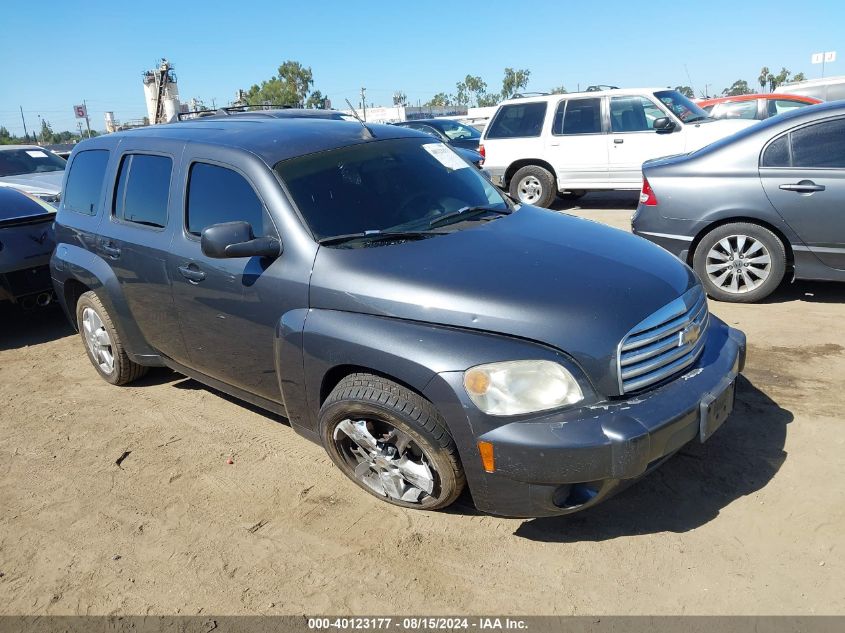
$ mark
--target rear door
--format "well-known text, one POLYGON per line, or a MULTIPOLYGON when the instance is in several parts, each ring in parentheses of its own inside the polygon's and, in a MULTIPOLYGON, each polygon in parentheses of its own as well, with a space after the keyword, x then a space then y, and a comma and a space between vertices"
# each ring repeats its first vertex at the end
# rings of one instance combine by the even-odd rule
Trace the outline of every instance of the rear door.
POLYGON ((605 184, 608 178, 608 153, 602 108, 604 99, 599 97, 563 99, 557 104, 552 123, 551 134, 546 135, 546 158, 554 168, 560 189, 589 187, 590 183, 605 184))
POLYGON ((101 224, 95 250, 111 267, 117 279, 133 319, 149 344, 168 357, 181 361, 185 356, 185 350, 171 293, 171 285, 167 270, 168 249, 173 232, 167 221, 171 214, 169 207, 175 183, 174 173, 183 147, 182 143, 169 144, 163 148, 161 143, 139 140, 121 144, 116 178, 107 193, 107 208, 109 212, 101 224))
POLYGON ((812 252, 825 264, 835 269, 845 270, 845 116, 798 127, 772 140, 764 150, 761 158, 760 175, 763 186, 771 203, 788 224, 793 228, 805 245, 794 248, 805 248, 812 252))
POLYGON ((607 141, 609 160, 609 178, 617 188, 639 188, 642 183, 641 167, 645 160, 682 153, 685 145, 684 130, 680 122, 647 97, 639 95, 610 96, 609 112, 610 132, 607 141), (682 128, 671 132, 658 132, 653 129, 654 120, 667 116, 682 128))

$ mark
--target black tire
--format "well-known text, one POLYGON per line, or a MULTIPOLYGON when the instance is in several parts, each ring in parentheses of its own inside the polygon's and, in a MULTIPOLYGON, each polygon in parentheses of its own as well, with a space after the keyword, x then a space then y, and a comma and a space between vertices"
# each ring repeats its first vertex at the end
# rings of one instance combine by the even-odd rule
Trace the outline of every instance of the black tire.
MULTIPOLYGON (((693 255, 693 266, 709 296, 720 301, 740 303, 752 303, 761 300, 771 294, 780 284, 784 276, 786 267, 786 253, 784 245, 778 236, 766 228, 756 224, 740 222, 720 226, 707 233, 698 244, 693 255), (760 243, 767 253, 770 260, 767 277, 757 286, 747 291, 748 286, 739 280, 737 292, 730 291, 729 287, 716 284, 719 278, 713 279, 707 271, 708 255, 714 247, 725 239, 730 246, 737 246, 737 237, 744 237, 743 243, 748 244, 749 239, 760 243)), ((726 261, 726 266, 733 266, 732 262, 737 261, 737 270, 741 271, 743 266, 748 270, 748 261, 739 257, 726 261)), ((719 264, 719 259, 712 259, 710 265, 719 264)), ((751 250, 746 245, 742 250, 747 253, 751 250)), ((753 274, 751 278, 756 282, 759 276, 753 274)), ((759 259, 760 250, 753 254, 759 259)), ((721 269, 713 275, 722 274, 721 269)))
POLYGON ((149 368, 135 363, 128 357, 111 317, 97 295, 92 291, 87 291, 81 295, 77 303, 76 312, 77 326, 89 359, 94 367, 103 379, 114 385, 123 385, 131 383, 146 374, 149 368), (83 323, 83 313, 86 308, 94 311, 99 318, 109 338, 113 367, 111 371, 106 371, 98 360, 89 345, 83 323))
POLYGON ((558 194, 555 177, 546 169, 537 165, 528 165, 519 169, 511 178, 509 184, 509 192, 512 197, 524 203, 549 209, 558 194), (529 190, 525 185, 532 178, 537 188, 533 187, 529 190), (534 195, 529 195, 533 191, 537 192, 536 199, 534 195))
MULTIPOLYGON (((447 507, 457 499, 465 485, 465 476, 454 441, 446 429, 445 422, 431 403, 412 391, 387 379, 369 374, 360 373, 347 376, 334 388, 320 409, 320 431, 323 445, 332 460, 345 475, 370 494, 395 505, 417 509, 434 510, 447 507), (374 436, 379 436, 379 431, 394 427, 411 438, 407 451, 424 454, 426 464, 432 472, 434 482, 431 494, 425 494, 417 501, 404 501, 376 491, 355 474, 354 458, 348 449, 359 447, 341 431, 335 440, 335 429, 346 420, 364 420, 374 436)), ((367 470, 367 475, 377 478, 376 469, 367 470)))

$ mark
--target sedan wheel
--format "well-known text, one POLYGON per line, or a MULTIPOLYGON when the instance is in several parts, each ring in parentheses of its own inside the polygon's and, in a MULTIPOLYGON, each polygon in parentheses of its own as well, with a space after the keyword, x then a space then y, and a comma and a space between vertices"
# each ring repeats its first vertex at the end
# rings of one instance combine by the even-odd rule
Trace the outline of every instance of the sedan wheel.
POLYGON ((733 294, 742 294, 747 293, 763 285, 771 272, 772 260, 770 252, 763 243, 749 236, 743 235, 731 235, 720 240, 707 252, 706 272, 713 285, 733 294))
POLYGON ((776 289, 784 277, 787 259, 784 244, 779 237, 766 227, 748 222, 737 222, 716 227, 703 236, 693 252, 692 264, 709 296, 721 301, 749 303, 763 299, 776 289))

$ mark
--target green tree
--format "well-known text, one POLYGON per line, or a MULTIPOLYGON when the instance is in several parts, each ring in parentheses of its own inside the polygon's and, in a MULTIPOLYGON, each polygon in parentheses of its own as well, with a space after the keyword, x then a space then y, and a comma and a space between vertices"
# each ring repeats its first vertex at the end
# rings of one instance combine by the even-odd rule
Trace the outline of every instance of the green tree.
POLYGON ((404 92, 400 91, 396 91, 393 95, 393 106, 407 106, 407 96, 404 92))
POLYGON ((675 86, 675 90, 688 98, 694 98, 694 93, 693 89, 689 86, 683 85, 685 86, 675 86))
POLYGON ((723 90, 722 94, 725 96, 736 96, 748 94, 752 94, 753 92, 749 86, 747 81, 742 79, 737 79, 730 87, 723 90))
POLYGON ((561 85, 551 89, 550 92, 552 94, 566 94, 567 92, 565 86, 561 85))
POLYGON ((50 144, 54 143, 54 134, 52 128, 50 124, 46 119, 41 119, 41 128, 40 133, 38 138, 42 144, 50 144))
POLYGON ((531 72, 529 69, 515 69, 507 67, 504 71, 504 77, 502 82, 501 99, 507 99, 511 97, 520 90, 524 89, 528 84, 529 79, 531 72))
POLYGON ((0 144, 13 144, 13 139, 8 129, 3 126, 0 126, 0 144))
POLYGON ((426 103, 423 105, 430 107, 437 107, 448 106, 452 105, 453 96, 441 92, 436 94, 426 103))
POLYGON ((323 109, 326 98, 321 92, 320 90, 314 90, 308 97, 306 101, 305 106, 307 108, 323 109))
POLYGON ((806 78, 804 73, 803 72, 799 72, 790 78, 790 82, 795 82, 806 81, 806 78))
POLYGON ((500 99, 500 95, 495 93, 490 94, 486 94, 482 95, 477 99, 477 103, 478 107, 491 107, 497 105, 500 99))
POLYGON ((276 105, 303 105, 306 101, 306 97, 314 83, 311 67, 304 67, 299 61, 287 60, 280 65, 276 75, 258 85, 254 85, 246 91, 245 98, 249 105, 260 105, 266 102, 276 105))

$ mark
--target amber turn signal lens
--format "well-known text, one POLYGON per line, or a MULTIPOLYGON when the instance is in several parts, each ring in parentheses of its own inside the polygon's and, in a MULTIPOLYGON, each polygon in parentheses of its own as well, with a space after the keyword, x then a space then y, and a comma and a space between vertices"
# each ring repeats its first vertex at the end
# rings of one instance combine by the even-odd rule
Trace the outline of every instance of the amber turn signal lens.
POLYGON ((486 394, 490 386, 490 378, 487 372, 474 368, 467 371, 464 378, 465 387, 471 395, 482 396, 486 394))
POLYGON ((495 472, 495 467, 494 448, 491 442, 479 441, 477 443, 484 471, 488 473, 492 473, 495 472))

